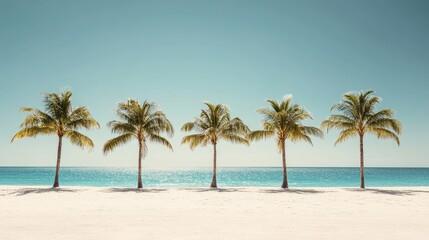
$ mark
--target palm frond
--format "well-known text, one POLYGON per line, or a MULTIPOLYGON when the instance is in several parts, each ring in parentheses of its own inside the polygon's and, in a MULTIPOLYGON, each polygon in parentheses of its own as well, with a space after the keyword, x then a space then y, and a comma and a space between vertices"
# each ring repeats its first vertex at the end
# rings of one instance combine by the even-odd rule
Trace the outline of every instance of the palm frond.
POLYGON ((86 129, 94 128, 98 128, 100 127, 98 122, 94 119, 92 117, 89 111, 86 107, 80 107, 76 108, 73 108, 69 114, 66 121, 65 126, 69 129, 73 129, 75 130, 83 128, 86 129))
POLYGON ((190 148, 193 149, 198 146, 204 146, 209 143, 216 144, 218 140, 223 139, 235 143, 241 143, 248 144, 247 136, 250 132, 250 130, 241 119, 237 118, 231 119, 229 108, 225 105, 221 104, 215 104, 208 102, 204 102, 207 108, 202 110, 201 110, 199 118, 195 118, 194 121, 185 123, 182 127, 182 131, 189 132, 194 132, 196 133, 184 137, 182 140, 182 144, 189 144, 190 148))
POLYGON ((104 154, 108 154, 107 153, 112 151, 116 148, 129 142, 133 138, 133 134, 129 133, 125 133, 127 134, 124 134, 109 140, 104 144, 103 149, 104 154))
POLYGON ((109 121, 111 122, 108 122, 107 126, 111 128, 111 132, 117 134, 122 134, 131 133, 137 136, 137 127, 127 122, 113 121, 109 121))
POLYGON ((238 135, 232 134, 224 134, 220 137, 223 139, 232 143, 239 143, 249 145, 249 141, 245 138, 238 135))
POLYGON ((268 99, 270 100, 265 100, 269 103, 270 103, 272 109, 274 109, 274 111, 279 112, 281 111, 281 109, 279 105, 276 100, 268 99))
POLYGON ((381 128, 372 128, 367 131, 375 135, 377 138, 382 139, 391 139, 395 140, 399 147, 400 144, 400 141, 398 136, 393 132, 387 129, 381 128))
POLYGON ((67 123, 66 126, 69 129, 75 129, 75 130, 83 128, 84 129, 98 128, 100 127, 98 122, 94 119, 91 117, 83 117, 78 119, 72 120, 73 121, 67 123))
POLYGON ((90 149, 94 147, 94 145, 91 139, 88 137, 76 131, 72 130, 68 130, 64 132, 64 136, 69 139, 71 143, 76 145, 82 148, 88 147, 90 149))
POLYGON ((323 131, 316 127, 306 126, 301 126, 301 131, 307 135, 311 136, 315 136, 321 138, 325 137, 324 136, 324 135, 323 131))
MULTIPOLYGON (((231 120, 230 121, 230 128, 234 129, 237 133, 238 134, 240 134, 246 136, 251 132, 248 126, 239 118, 235 118, 231 120)), ((227 125, 226 124, 222 127, 228 129, 227 125)))
POLYGON ((147 132, 151 134, 158 134, 162 132, 165 132, 168 136, 172 137, 174 133, 174 129, 171 123, 167 118, 163 112, 159 111, 155 111, 148 116, 144 118, 143 124, 141 128, 145 130, 147 132))
POLYGON ((335 128, 343 130, 357 127, 355 122, 351 122, 341 121, 331 120, 330 118, 327 120, 322 121, 321 126, 321 128, 327 129, 328 133, 330 129, 335 128))
POLYGON ((43 101, 45 105, 45 111, 42 111, 36 108, 21 108, 21 112, 27 112, 28 114, 20 126, 21 130, 13 137, 12 141, 25 137, 34 137, 40 134, 64 136, 70 138, 71 142, 82 147, 92 147, 93 143, 90 139, 76 131, 81 128, 89 129, 99 127, 98 123, 92 118, 87 108, 83 107, 73 108, 71 103, 72 91, 66 91, 59 94, 55 93, 47 93, 43 94, 43 101))
POLYGON ((24 120, 20 125, 21 128, 27 127, 42 126, 46 126, 55 127, 57 124, 56 120, 51 116, 45 113, 38 109, 30 108, 26 108, 26 110, 24 111, 20 110, 23 112, 28 112, 29 113, 24 120))
POLYGON ((346 129, 342 131, 341 131, 338 139, 336 140, 335 145, 336 145, 343 142, 348 139, 352 137, 360 135, 359 134, 359 132, 355 129, 346 129))
POLYGON ((111 121, 106 125, 111 128, 112 133, 118 134, 122 134, 122 135, 106 142, 104 150, 105 153, 112 151, 115 147, 126 143, 134 136, 143 147, 142 154, 147 155, 147 146, 146 141, 151 141, 162 144, 171 149, 173 148, 170 143, 159 134, 165 133, 169 136, 174 135, 174 129, 171 123, 163 112, 158 109, 157 105, 146 100, 141 104, 136 100, 130 99, 126 102, 122 102, 118 103, 116 113, 121 121, 111 121))
POLYGON ((195 123, 193 122, 189 122, 185 123, 182 127, 181 130, 187 132, 192 131, 195 126, 195 123))
POLYGON ((275 135, 275 131, 259 130, 255 130, 257 131, 252 131, 248 136, 249 140, 254 141, 256 141, 266 139, 275 135))
POLYGON ((20 112, 31 112, 37 110, 38 110, 38 109, 26 107, 22 107, 21 109, 20 107, 20 112))
POLYGON ((55 128, 49 127, 43 127, 35 126, 33 127, 27 127, 22 129, 15 134, 12 139, 11 142, 13 142, 16 140, 26 137, 35 137, 38 135, 52 135, 57 134, 57 132, 55 128))
POLYGON ((263 108, 256 111, 263 116, 262 125, 264 130, 254 131, 248 135, 250 140, 260 140, 277 134, 277 138, 278 148, 287 139, 294 141, 305 141, 312 143, 310 136, 323 137, 323 132, 319 129, 314 127, 302 125, 302 121, 313 118, 310 113, 298 104, 292 104, 292 96, 287 96, 279 103, 274 100, 268 100, 272 108, 263 108))
POLYGON ((287 139, 291 140, 293 142, 304 141, 312 145, 313 145, 313 143, 310 136, 307 134, 306 133, 297 131, 298 132, 292 132, 287 135, 287 139))
POLYGON ((161 136, 155 134, 151 134, 147 136, 147 140, 154 142, 159 143, 166 147, 172 151, 173 151, 173 148, 170 142, 166 139, 161 136))
POLYGON ((392 138, 399 143, 399 137, 395 134, 400 134, 402 130, 402 125, 399 120, 393 119, 394 111, 390 109, 383 109, 377 112, 376 111, 376 107, 381 102, 381 98, 373 95, 375 92, 371 90, 367 91, 355 92, 346 93, 343 97, 342 101, 332 107, 342 113, 340 114, 333 114, 320 125, 328 130, 334 128, 342 130, 336 144, 337 144, 351 137, 359 135, 363 136, 366 132, 374 134, 379 138, 392 138), (391 128, 393 132, 390 131, 391 128))
POLYGON ((205 146, 210 142, 210 138, 207 135, 203 134, 191 134, 193 135, 188 135, 182 138, 182 140, 181 144, 189 144, 189 145, 192 151, 194 149, 198 146, 205 146))

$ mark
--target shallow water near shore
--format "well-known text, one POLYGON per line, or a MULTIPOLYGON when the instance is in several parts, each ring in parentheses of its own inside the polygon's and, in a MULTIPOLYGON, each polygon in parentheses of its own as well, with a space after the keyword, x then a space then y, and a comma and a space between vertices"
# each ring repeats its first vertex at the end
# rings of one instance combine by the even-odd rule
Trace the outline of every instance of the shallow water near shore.
MULTIPOLYGON (((97 168, 75 167, 63 167, 60 173, 60 185, 65 186, 89 186, 112 187, 132 187, 136 186, 137 172, 135 168, 97 168)), ((359 185, 359 168, 288 168, 288 179, 291 187, 353 187, 359 185)), ((154 170, 143 169, 143 181, 145 187, 170 187, 174 188, 193 187, 207 187, 211 181, 211 168, 196 168, 194 169, 154 170)), ((268 168, 219 168, 217 177, 218 186, 233 187, 245 187, 249 186, 262 187, 277 187, 281 185, 282 177, 282 168, 266 167, 268 168)), ((429 168, 366 168, 365 173, 367 187, 400 186, 429 186, 429 168)), ((35 186, 52 185, 55 167, 0 167, 0 185, 35 186)))

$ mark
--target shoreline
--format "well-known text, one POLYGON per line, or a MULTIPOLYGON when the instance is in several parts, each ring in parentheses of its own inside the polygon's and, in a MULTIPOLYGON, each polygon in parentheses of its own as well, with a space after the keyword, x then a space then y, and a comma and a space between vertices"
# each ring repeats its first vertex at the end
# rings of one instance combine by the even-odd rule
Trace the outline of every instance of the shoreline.
MULTIPOLYGON (((429 191, 429 186, 370 186, 360 190, 359 186, 294 186, 284 189, 279 186, 219 186, 216 188, 212 188, 208 186, 192 186, 186 187, 180 186, 176 187, 172 186, 147 186, 143 185, 143 189, 179 190, 207 189, 212 190, 228 189, 245 190, 272 189, 288 191, 288 190, 301 189, 319 189, 323 190, 336 189, 352 190, 355 189, 364 191, 365 190, 389 189, 398 190, 428 189, 429 191)), ((53 189, 78 189, 82 190, 87 189, 134 189, 138 190, 137 186, 89 186, 67 185, 56 188, 52 187, 52 185, 0 185, 0 190, 10 189, 17 188, 15 189, 24 188, 53 189)))
MULTIPOLYGON (((284 190, 286 193, 288 190, 301 189, 340 190, 363 190, 361 191, 370 190, 379 190, 387 189, 394 190, 413 190, 420 189, 429 191, 429 186, 395 186, 367 187, 364 189, 360 189, 359 186, 353 187, 333 187, 329 186, 325 187, 310 187, 306 186, 300 187, 291 187, 284 189, 280 187, 264 186, 221 186, 216 188, 204 187, 146 187, 144 186, 142 190, 148 189, 173 190, 196 190, 200 189, 213 190, 231 189, 247 191, 258 190, 264 190, 268 189, 275 190, 284 190)), ((0 191, 10 189, 34 188, 41 189, 69 189, 86 190, 121 189, 133 189, 140 190, 136 187, 132 187, 102 186, 62 186, 55 188, 50 185, 0 185, 0 191)))

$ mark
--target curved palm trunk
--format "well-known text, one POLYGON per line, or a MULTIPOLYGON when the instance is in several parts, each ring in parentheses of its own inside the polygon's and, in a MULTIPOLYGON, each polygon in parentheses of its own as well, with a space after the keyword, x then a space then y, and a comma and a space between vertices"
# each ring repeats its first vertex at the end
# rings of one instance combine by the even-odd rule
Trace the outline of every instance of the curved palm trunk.
POLYGON ((213 166, 213 176, 211 184, 211 186, 209 187, 213 188, 217 188, 216 171, 216 161, 217 155, 216 144, 213 144, 214 151, 213 166))
POLYGON ((360 138, 360 188, 364 189, 365 188, 364 173, 364 157, 363 140, 363 135, 361 135, 360 138))
POLYGON ((53 186, 54 188, 59 187, 59 180, 60 162, 61 158, 62 142, 62 136, 59 136, 58 147, 57 152, 57 156, 56 169, 55 178, 53 186))
POLYGON ((281 148, 282 153, 282 157, 283 171, 283 182, 281 187, 284 188, 288 188, 287 172, 286 165, 286 158, 285 145, 285 141, 282 141, 282 150, 281 148))
POLYGON ((142 158, 142 143, 143 142, 139 141, 139 148, 138 165, 138 189, 139 189, 143 188, 141 172, 142 172, 141 162, 142 158))

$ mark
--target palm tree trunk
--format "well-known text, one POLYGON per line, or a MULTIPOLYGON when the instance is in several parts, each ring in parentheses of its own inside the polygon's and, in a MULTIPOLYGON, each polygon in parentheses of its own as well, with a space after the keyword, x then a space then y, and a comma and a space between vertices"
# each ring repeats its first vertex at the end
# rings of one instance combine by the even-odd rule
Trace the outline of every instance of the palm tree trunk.
POLYGON ((364 175, 364 157, 363 140, 363 135, 360 135, 360 188, 364 189, 365 188, 364 175))
POLYGON ((213 167, 213 176, 211 184, 211 186, 209 187, 213 188, 217 188, 216 171, 216 161, 217 155, 216 144, 217 143, 213 144, 214 150, 213 167))
POLYGON ((282 143, 281 148, 282 146, 281 152, 282 150, 282 156, 283 172, 283 182, 281 187, 285 189, 288 188, 287 172, 286 165, 286 159, 285 144, 285 140, 283 140, 282 143))
POLYGON ((143 142, 139 141, 139 149, 138 166, 138 189, 139 189, 143 188, 141 172, 142 172, 141 159, 142 161, 142 143, 143 142))
POLYGON ((61 158, 62 142, 62 136, 59 136, 58 147, 57 152, 57 156, 56 169, 55 178, 53 186, 55 188, 59 187, 59 180, 60 162, 61 158))

